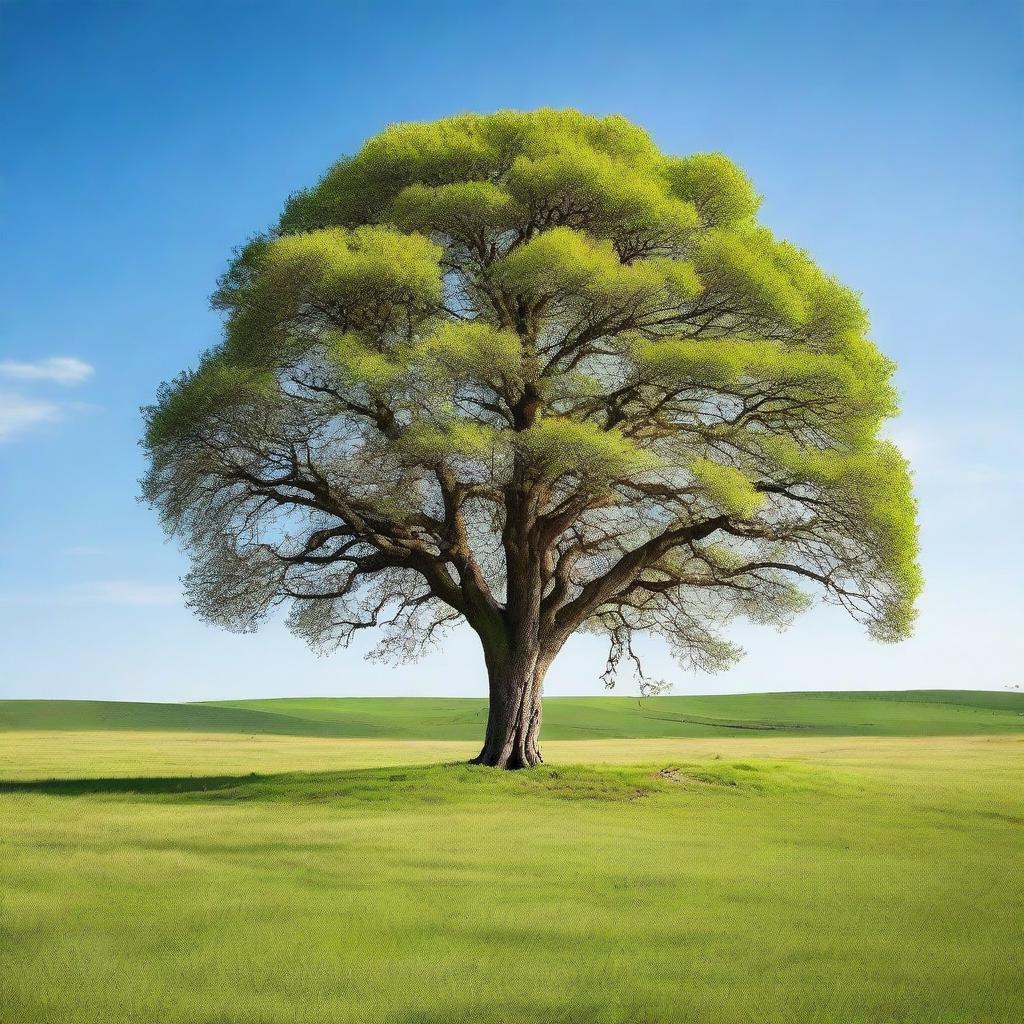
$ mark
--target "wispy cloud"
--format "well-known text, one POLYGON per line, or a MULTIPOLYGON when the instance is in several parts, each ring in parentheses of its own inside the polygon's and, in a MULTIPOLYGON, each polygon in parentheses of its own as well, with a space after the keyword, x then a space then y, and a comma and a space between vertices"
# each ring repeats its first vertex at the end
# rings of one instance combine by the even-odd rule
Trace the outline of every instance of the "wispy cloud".
POLYGON ((44 381, 68 386, 82 383, 93 375, 94 369, 89 363, 74 357, 49 357, 32 363, 10 360, 0 361, 0 376, 13 380, 26 381, 44 381))
POLYGON ((0 393, 0 442, 7 441, 20 435, 37 425, 58 420, 60 416, 59 406, 51 402, 30 398, 14 393, 0 393))
MULTIPOLYGON (((32 396, 20 390, 0 392, 0 443, 19 437, 35 427, 62 419, 65 414, 83 411, 91 407, 79 402, 58 402, 32 396)), ((0 360, 0 378, 29 384, 38 383, 67 387, 82 384, 93 375, 94 369, 89 363, 73 357, 61 356, 30 362, 11 360, 0 360)))

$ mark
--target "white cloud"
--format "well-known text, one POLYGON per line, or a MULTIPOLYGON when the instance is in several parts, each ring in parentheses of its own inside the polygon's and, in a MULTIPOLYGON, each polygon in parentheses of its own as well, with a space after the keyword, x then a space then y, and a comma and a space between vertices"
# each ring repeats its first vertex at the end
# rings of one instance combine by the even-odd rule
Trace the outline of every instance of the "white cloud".
POLYGON ((0 393, 0 442, 8 440, 39 424, 56 421, 61 417, 58 405, 47 401, 31 399, 15 393, 0 393))
MULTIPOLYGON (((92 406, 74 402, 58 402, 31 397, 22 392, 0 392, 0 443, 22 434, 36 426, 61 419, 65 413, 88 411, 92 406)), ((24 362, 12 360, 0 361, 0 377, 23 382, 38 382, 68 386, 81 384, 94 374, 94 367, 75 357, 51 357, 33 362, 24 362)))
POLYGON ((22 362, 9 360, 0 362, 0 376, 20 381, 43 381, 57 383, 63 385, 75 385, 83 382, 93 375, 94 369, 90 364, 73 357, 51 357, 34 362, 22 362))

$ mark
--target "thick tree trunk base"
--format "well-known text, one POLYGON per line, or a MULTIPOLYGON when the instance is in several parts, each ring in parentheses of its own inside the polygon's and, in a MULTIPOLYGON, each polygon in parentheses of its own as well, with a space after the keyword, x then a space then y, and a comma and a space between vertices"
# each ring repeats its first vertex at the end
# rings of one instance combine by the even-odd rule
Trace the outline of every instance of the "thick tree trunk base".
POLYGON ((514 770, 536 766, 544 762, 539 747, 535 744, 521 748, 517 745, 513 745, 511 751, 486 744, 478 756, 470 760, 470 764, 482 765, 490 767, 514 770))
POLYGON ((542 674, 534 669, 526 678, 504 675, 492 680, 486 738, 481 753, 469 763, 510 770, 532 767, 544 762, 538 743, 541 717, 542 674))

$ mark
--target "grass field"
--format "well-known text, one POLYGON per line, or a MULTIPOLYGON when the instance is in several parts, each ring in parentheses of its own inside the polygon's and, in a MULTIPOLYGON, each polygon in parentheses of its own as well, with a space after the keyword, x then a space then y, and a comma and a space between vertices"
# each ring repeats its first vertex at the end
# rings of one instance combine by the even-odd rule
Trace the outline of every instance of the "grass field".
MULTIPOLYGON (((807 735, 951 735, 1024 732, 1024 692, 918 691, 783 693, 648 698, 643 700, 626 697, 549 698, 544 702, 544 739, 629 738, 684 736, 807 735)), ((481 741, 486 720, 486 702, 478 698, 291 698, 194 704, 168 704, 89 701, 0 701, 0 730, 146 730, 378 738, 481 741)))
POLYGON ((478 730, 462 734, 471 702, 424 701, 425 727, 416 735, 414 702, 247 702, 230 706, 127 705, 0 704, 0 1020, 4 1024, 142 1022, 146 1024, 409 1024, 534 1022, 664 1024, 976 1024, 1024 1020, 1024 742, 1017 694, 937 694, 670 698, 655 702, 549 701, 545 767, 502 774, 459 764, 478 745, 478 730), (208 727, 208 710, 295 719, 292 731, 208 727), (340 740, 315 729, 365 729, 340 740), (676 729, 712 729, 711 734, 673 735, 676 729), (859 723, 873 735, 841 735, 859 723))

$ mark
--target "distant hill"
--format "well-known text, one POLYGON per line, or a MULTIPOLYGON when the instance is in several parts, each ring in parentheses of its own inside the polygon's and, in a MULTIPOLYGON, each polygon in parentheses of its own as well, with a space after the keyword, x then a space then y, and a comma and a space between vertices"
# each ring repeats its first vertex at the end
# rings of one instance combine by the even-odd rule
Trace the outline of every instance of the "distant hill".
MULTIPOLYGON (((552 697, 545 700, 543 734, 546 739, 562 739, 811 735, 943 735, 1024 732, 1024 693, 954 690, 916 690, 875 692, 812 692, 660 697, 641 700, 634 697, 552 697)), ((0 730, 107 730, 176 731, 440 740, 474 740, 480 738, 486 718, 486 700, 470 698, 284 698, 186 704, 127 702, 19 700, 0 701, 0 730)))

